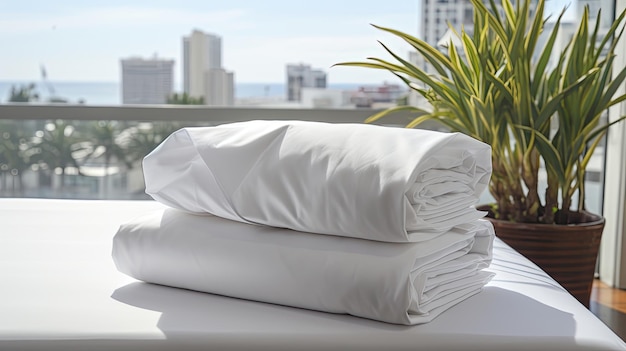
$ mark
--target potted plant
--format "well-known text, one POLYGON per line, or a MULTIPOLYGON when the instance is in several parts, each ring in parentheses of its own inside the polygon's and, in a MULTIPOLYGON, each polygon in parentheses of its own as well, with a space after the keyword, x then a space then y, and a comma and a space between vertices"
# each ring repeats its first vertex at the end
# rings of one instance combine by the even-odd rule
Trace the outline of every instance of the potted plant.
POLYGON ((451 41, 444 52, 411 35, 390 28, 376 27, 402 39, 412 46, 432 68, 434 74, 400 57, 381 43, 396 62, 371 57, 366 62, 344 62, 336 65, 365 67, 390 71, 427 100, 429 107, 397 106, 370 117, 366 122, 372 122, 396 111, 407 110, 415 112, 416 117, 406 127, 414 127, 428 120, 437 120, 452 131, 462 132, 491 145, 493 170, 489 189, 496 202, 487 208, 498 236, 543 268, 583 303, 588 305, 600 238, 604 223, 603 217, 585 212, 585 172, 594 151, 611 125, 626 117, 604 124, 602 114, 611 106, 625 100, 626 95, 614 96, 626 77, 626 67, 614 72, 615 46, 624 29, 624 13, 620 14, 606 33, 600 33, 600 13, 592 29, 587 7, 582 15, 577 30, 561 51, 556 50, 563 10, 550 31, 544 16, 545 0, 520 0, 514 7, 509 0, 503 0, 500 6, 493 1, 486 5, 480 0, 471 0, 474 8, 473 31, 454 32, 458 39, 458 47, 451 41), (547 182, 540 182, 541 168, 545 168, 547 182), (540 35, 546 30, 545 44, 540 45, 540 35), (556 54, 559 59, 555 64, 549 59, 556 54))

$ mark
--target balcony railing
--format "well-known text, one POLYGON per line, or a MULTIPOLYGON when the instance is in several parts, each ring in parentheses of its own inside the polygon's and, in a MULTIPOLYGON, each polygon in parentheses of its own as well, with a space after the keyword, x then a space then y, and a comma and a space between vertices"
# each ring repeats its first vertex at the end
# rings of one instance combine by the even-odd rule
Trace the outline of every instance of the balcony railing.
MULTIPOLYGON (((279 108, 220 107, 167 105, 157 106, 111 106, 20 104, 0 104, 0 197, 40 197, 106 199, 146 199, 140 160, 170 132, 183 126, 202 126, 253 120, 301 120, 337 123, 362 123, 365 119, 378 111, 370 109, 313 109, 279 108), (81 136, 69 141, 70 136, 77 134, 81 136)), ((407 113, 398 113, 384 119, 384 124, 402 126, 413 118, 407 113)), ((440 129, 435 123, 422 127, 434 129, 440 129)))
MULTIPOLYGON (((56 119, 75 120, 89 120, 93 121, 106 120, 131 121, 167 121, 202 122, 213 123, 236 122, 252 120, 297 120, 316 121, 334 123, 362 123, 366 118, 379 111, 372 109, 319 109, 235 107, 216 107, 185 105, 105 106, 75 105, 69 105, 23 104, 15 103, 0 105, 0 120, 52 120, 56 119)), ((407 113, 398 113, 385 119, 384 124, 395 125, 404 125, 411 119, 411 115, 407 113)))
MULTIPOLYGON (((300 120, 336 123, 362 123, 366 118, 379 111, 372 109, 312 109, 290 108, 222 107, 172 105, 146 106, 112 106, 20 104, 0 104, 0 197, 34 197, 112 199, 146 199, 140 160, 166 135, 161 135, 135 147, 127 141, 136 133, 159 129, 164 134, 183 126, 203 126, 252 120, 300 120), (98 157, 98 141, 88 128, 82 128, 84 148, 77 147, 74 153, 83 153, 83 158, 77 167, 70 165, 61 167, 45 159, 33 159, 19 169, 9 165, 6 159, 2 158, 2 142, 7 131, 2 129, 9 122, 18 121, 31 124, 32 135, 22 137, 23 148, 37 143, 37 132, 43 133, 47 125, 60 120, 76 127, 90 123, 115 121, 119 123, 117 131, 113 131, 117 142, 123 143, 128 156, 133 156, 128 163, 114 156, 109 163, 104 159, 102 149, 98 157), (84 157, 89 152, 97 157, 84 157)), ((602 177, 604 148, 598 148, 588 182, 587 207, 599 213, 602 199, 602 177)), ((396 113, 381 120, 379 124, 403 126, 415 116, 408 113, 396 113)), ((443 129, 439 124, 431 123, 420 126, 427 129, 443 129)), ((490 195, 485 193, 481 201, 491 201, 490 195)))

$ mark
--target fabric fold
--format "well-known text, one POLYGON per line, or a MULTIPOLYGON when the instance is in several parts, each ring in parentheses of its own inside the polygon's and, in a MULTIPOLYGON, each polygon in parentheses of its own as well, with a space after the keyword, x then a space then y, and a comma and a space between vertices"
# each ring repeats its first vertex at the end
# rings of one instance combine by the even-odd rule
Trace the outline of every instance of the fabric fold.
POLYGON ((121 226, 113 240, 113 258, 118 269, 132 277, 148 282, 234 297, 334 313, 347 314, 391 323, 408 325, 428 322, 450 307, 476 293, 490 280, 492 274, 481 270, 489 265, 492 255, 493 227, 487 221, 479 220, 461 226, 428 240, 412 243, 389 243, 327 235, 319 235, 279 228, 241 223, 210 215, 196 215, 173 209, 165 209, 140 217, 121 226))
POLYGON ((358 124, 334 124, 298 121, 252 121, 202 128, 184 128, 174 133, 143 160, 147 193, 158 201, 175 208, 194 213, 208 213, 225 218, 251 224, 260 224, 308 232, 391 242, 420 241, 419 233, 442 233, 457 225, 482 217, 484 213, 474 209, 473 205, 481 192, 486 188, 491 173, 490 146, 462 134, 358 124))

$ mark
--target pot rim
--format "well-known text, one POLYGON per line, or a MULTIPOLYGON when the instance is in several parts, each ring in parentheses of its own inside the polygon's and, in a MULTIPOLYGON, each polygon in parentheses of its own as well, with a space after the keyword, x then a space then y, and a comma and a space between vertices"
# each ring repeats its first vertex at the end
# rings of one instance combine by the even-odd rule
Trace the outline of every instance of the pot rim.
MULTIPOLYGON (((582 211, 584 212, 579 212, 584 216, 582 217, 590 220, 583 222, 579 223, 565 224, 550 224, 540 223, 518 222, 511 221, 499 219, 494 218, 487 215, 485 218, 491 221, 496 222, 500 225, 521 226, 544 227, 581 227, 603 225, 605 224, 605 218, 604 216, 586 211, 582 211)), ((489 210, 490 204, 481 204, 476 206, 476 208, 481 211, 485 211, 490 212, 489 210)))

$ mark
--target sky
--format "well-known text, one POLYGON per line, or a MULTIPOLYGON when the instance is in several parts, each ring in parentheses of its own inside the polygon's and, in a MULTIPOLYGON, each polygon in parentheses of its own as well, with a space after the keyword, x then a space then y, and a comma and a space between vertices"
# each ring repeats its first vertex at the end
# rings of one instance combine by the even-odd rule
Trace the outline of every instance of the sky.
MULTIPOLYGON (((223 68, 234 72, 236 83, 279 83, 285 80, 286 65, 290 63, 303 63, 326 71, 329 83, 368 83, 397 80, 390 72, 351 67, 330 67, 335 63, 347 61, 361 61, 369 57, 389 58, 377 41, 382 41, 400 55, 407 56, 410 47, 394 37, 374 28, 370 24, 386 26, 412 34, 418 35, 419 0, 397 0, 391 3, 379 0, 299 0, 281 1, 277 0, 127 1, 111 0, 71 1, 67 0, 45 1, 3 1, 0 13, 0 42, 3 48, 0 58, 0 81, 41 81, 41 66, 45 67, 47 78, 52 81, 120 81, 120 59, 132 57, 150 58, 156 55, 161 58, 175 60, 174 73, 176 82, 180 85, 182 37, 187 36, 195 29, 221 36, 222 42, 223 68)), ((553 7, 563 6, 569 0, 549 0, 553 7)))

